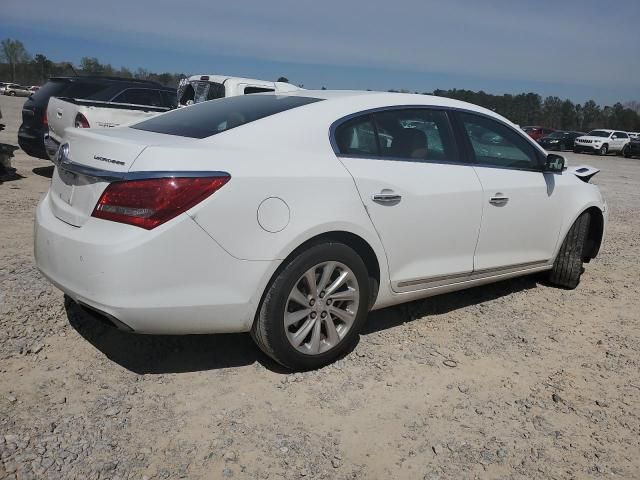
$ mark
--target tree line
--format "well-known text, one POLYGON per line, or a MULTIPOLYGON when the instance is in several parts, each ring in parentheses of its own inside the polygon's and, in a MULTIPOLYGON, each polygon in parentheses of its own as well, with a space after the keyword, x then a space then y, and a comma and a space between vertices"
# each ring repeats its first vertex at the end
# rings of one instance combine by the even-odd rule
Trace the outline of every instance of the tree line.
POLYGON ((554 96, 549 96, 543 99, 540 95, 533 93, 494 95, 482 91, 478 92, 467 90, 451 89, 453 90, 435 90, 432 94, 440 96, 456 99, 476 104, 496 112, 521 126, 532 125, 541 125, 555 129, 566 130, 588 131, 595 128, 606 128, 637 132, 640 131, 640 102, 634 101, 623 104, 619 102, 611 106, 600 106, 591 100, 581 104, 554 96))
MULTIPOLYGON (((465 101, 482 106, 502 115, 521 126, 530 125, 541 125, 552 128, 566 130, 588 131, 594 128, 609 128, 636 132, 640 131, 640 102, 634 101, 623 104, 619 102, 611 106, 600 106, 593 99, 581 104, 554 96, 543 98, 535 93, 508 94, 498 95, 461 89, 439 90, 424 93, 465 101)), ((41 85, 54 76, 91 75, 102 75, 151 80, 170 87, 177 87, 180 79, 187 76, 183 73, 156 73, 140 68, 134 71, 124 67, 117 68, 108 63, 101 63, 96 57, 83 57, 79 65, 75 66, 69 62, 53 62, 41 53, 31 56, 20 40, 5 39, 0 44, 0 81, 10 81, 26 85, 41 85)), ((287 77, 280 77, 277 81, 288 81, 287 77)), ((388 90, 405 92, 407 90, 388 90)))

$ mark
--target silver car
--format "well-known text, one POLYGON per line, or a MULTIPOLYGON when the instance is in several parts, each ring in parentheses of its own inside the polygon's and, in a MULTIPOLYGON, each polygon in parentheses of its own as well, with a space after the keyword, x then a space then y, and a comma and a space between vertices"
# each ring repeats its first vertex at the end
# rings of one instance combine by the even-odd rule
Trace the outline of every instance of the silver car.
POLYGON ((4 95, 14 96, 29 97, 33 92, 30 91, 28 87, 15 84, 7 84, 4 89, 4 95))

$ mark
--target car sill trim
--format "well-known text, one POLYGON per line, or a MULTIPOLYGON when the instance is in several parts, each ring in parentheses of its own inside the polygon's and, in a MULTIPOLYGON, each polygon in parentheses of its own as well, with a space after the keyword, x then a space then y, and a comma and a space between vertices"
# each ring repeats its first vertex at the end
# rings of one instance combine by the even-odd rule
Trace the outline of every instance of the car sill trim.
POLYGON ((401 281, 396 284, 397 288, 401 289, 409 287, 415 287, 426 288, 434 286, 441 286, 460 281, 474 280, 506 273, 511 273, 516 271, 545 266, 553 266, 547 259, 541 261, 536 261, 510 265, 505 267, 497 267, 450 275, 445 275, 428 277, 410 280, 401 281))

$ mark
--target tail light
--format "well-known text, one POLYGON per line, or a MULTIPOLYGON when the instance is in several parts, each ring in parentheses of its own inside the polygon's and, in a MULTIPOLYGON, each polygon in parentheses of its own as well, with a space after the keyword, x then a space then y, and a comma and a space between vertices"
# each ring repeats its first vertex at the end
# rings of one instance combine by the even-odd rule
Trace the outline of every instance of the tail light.
POLYGON ((150 230, 181 214, 202 201, 226 184, 231 178, 227 176, 184 178, 171 178, 149 179, 115 182, 110 184, 102 194, 95 207, 92 216, 98 218, 136 226, 150 230))
POLYGON ((74 124, 76 128, 90 128, 90 124, 86 118, 82 113, 78 113, 75 118, 74 124))
POLYGON ((42 117, 42 124, 44 127, 48 127, 48 120, 47 111, 45 110, 42 117))

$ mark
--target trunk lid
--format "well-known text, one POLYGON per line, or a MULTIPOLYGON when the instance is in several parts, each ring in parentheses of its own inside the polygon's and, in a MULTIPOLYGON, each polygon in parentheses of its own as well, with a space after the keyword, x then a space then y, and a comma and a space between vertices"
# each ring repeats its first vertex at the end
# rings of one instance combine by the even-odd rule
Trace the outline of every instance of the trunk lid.
MULTIPOLYGON (((112 172, 116 176, 129 171, 135 160, 148 145, 175 145, 185 139, 131 129, 123 127, 110 129, 69 129, 66 134, 69 145, 67 160, 83 167, 89 167, 86 172, 70 171, 64 168, 64 162, 54 170, 50 192, 50 202, 52 211, 57 218, 73 226, 81 227, 89 218, 100 196, 114 178, 105 178, 100 175, 92 174, 91 169, 97 169, 103 172, 112 172)), ((56 163, 60 165, 60 159, 56 159, 56 163)))

